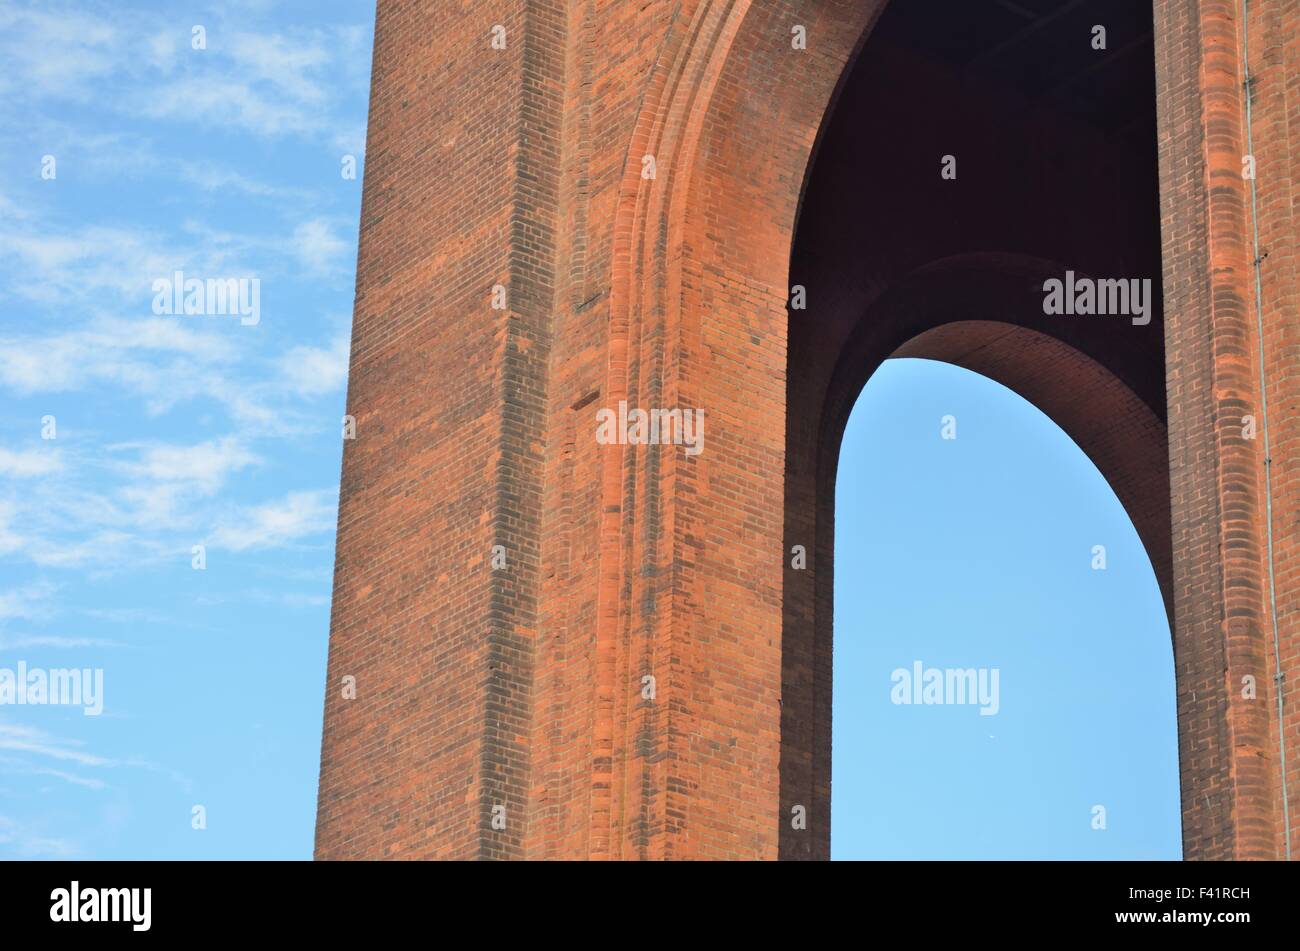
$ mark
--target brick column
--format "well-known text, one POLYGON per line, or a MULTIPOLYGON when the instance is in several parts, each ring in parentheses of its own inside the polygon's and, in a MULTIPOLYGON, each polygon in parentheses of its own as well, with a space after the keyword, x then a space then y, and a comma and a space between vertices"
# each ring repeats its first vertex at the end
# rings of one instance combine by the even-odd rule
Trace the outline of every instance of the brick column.
MULTIPOLYGON (((1280 856, 1277 755, 1265 547, 1262 442, 1244 438, 1243 417, 1260 415, 1249 183, 1243 177, 1245 123, 1238 0, 1161 1, 1155 4, 1171 481, 1175 579, 1175 641, 1185 855, 1190 858, 1272 858, 1280 856), (1257 694, 1250 698, 1245 677, 1254 679, 1257 694)), ((1273 166, 1271 191, 1289 181, 1273 166)))

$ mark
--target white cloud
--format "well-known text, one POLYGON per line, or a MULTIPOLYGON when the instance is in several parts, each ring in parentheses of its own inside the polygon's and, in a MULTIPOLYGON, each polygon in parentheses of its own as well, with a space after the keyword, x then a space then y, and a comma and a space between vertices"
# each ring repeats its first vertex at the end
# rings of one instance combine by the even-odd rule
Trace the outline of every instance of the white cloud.
POLYGON ((315 72, 322 73, 334 57, 319 35, 311 41, 298 37, 290 39, 281 35, 243 33, 232 36, 230 47, 230 53, 238 67, 237 72, 272 85, 281 93, 302 102, 321 102, 327 97, 321 82, 308 74, 315 72))
POLYGON ((139 462, 127 464, 126 469, 137 477, 164 483, 179 483, 200 493, 210 494, 220 488, 231 473, 259 463, 261 459, 249 450, 236 438, 228 436, 219 440, 211 440, 193 445, 155 445, 143 447, 139 462))
POLYGON ((15 95, 82 99, 91 94, 96 84, 121 64, 118 55, 126 38, 107 21, 65 9, 56 12, 6 6, 0 9, 0 57, 6 64, 0 87, 9 98, 15 95))
POLYGON ((291 349, 281 360, 281 371, 286 384, 294 394, 303 397, 313 397, 336 391, 345 384, 348 372, 350 344, 348 335, 340 335, 327 347, 298 346, 291 349))
MULTIPOLYGON (((191 545, 201 541, 231 550, 277 547, 333 528, 337 491, 296 492, 260 505, 232 506, 220 499, 235 474, 266 462, 240 435, 229 435, 194 443, 122 443, 105 445, 97 452, 78 453, 81 466, 38 481, 22 498, 0 498, 0 554, 19 553, 37 566, 62 569, 85 568, 104 576, 151 563, 188 559, 191 545)), ((0 617, 46 616, 40 601, 54 590, 49 585, 0 593, 0 617)))
POLYGON ((40 336, 0 338, 0 384, 24 395, 76 391, 108 385, 145 398, 149 412, 159 414, 182 400, 212 396, 235 409, 250 404, 249 396, 221 372, 236 352, 228 337, 205 325, 162 317, 130 321, 102 318, 81 329, 40 336))
POLYGON ((356 90, 366 84, 364 30, 358 26, 256 33, 234 28, 220 12, 207 21, 207 49, 192 50, 189 21, 128 10, 114 10, 111 19, 60 6, 12 3, 0 7, 0 59, 7 67, 0 75, 0 92, 6 101, 19 104, 50 99, 89 103, 138 117, 166 118, 206 125, 231 126, 266 137, 326 133, 341 87, 356 90), (103 88, 112 87, 118 94, 104 100, 103 88))
POLYGON ((16 618, 29 619, 42 616, 49 612, 45 604, 57 588, 49 582, 42 581, 22 587, 0 592, 0 619, 16 618))
POLYGON ((10 229, 0 234, 0 258, 10 259, 15 265, 7 281, 9 291, 27 299, 48 304, 66 304, 70 301, 97 301, 106 291, 125 301, 137 301, 147 308, 152 298, 152 282, 205 257, 197 251, 178 247, 176 243, 145 231, 102 225, 86 225, 70 233, 53 235, 10 229))
POLYGON ((213 546, 235 551, 281 546, 308 536, 332 530, 336 524, 337 492, 326 490, 291 492, 280 500, 244 509, 219 522, 211 537, 213 546))
POLYGON ((22 221, 30 218, 30 212, 25 208, 12 200, 2 193, 0 193, 0 219, 6 219, 14 221, 22 221))
MULTIPOLYGON (((38 566, 65 568, 86 565, 100 572, 130 563, 140 564, 157 555, 160 546, 123 529, 135 527, 138 515, 102 493, 82 490, 77 484, 78 473, 67 471, 37 482, 19 498, 0 499, 0 554, 20 554, 38 566)), ((0 594, 0 617, 30 617, 49 613, 39 602, 53 590, 52 586, 37 585, 0 594)))
MULTIPOLYGON (((167 178, 195 186, 203 192, 225 198, 238 194, 278 201, 287 213, 324 200, 321 191, 297 186, 268 183, 210 157, 195 159, 169 154, 167 141, 141 135, 116 132, 96 132, 83 125, 75 125, 48 117, 33 123, 29 137, 39 143, 43 153, 55 155, 61 174, 69 169, 79 180, 108 185, 145 179, 160 184, 167 178)), ((27 209, 0 195, 0 220, 29 221, 33 217, 27 209)), ((360 126, 360 134, 364 139, 365 127, 360 126)))
POLYGON ((301 263, 309 270, 316 273, 327 273, 337 268, 341 257, 353 246, 336 234, 330 222, 322 218, 316 218, 299 225, 295 230, 293 239, 296 253, 301 263))
POLYGON ((59 740, 37 729, 17 725, 0 723, 0 750, 6 750, 27 753, 63 761, 74 762, 84 766, 111 766, 116 764, 110 759, 87 753, 74 747, 82 744, 72 741, 59 740))
POLYGON ((126 532, 110 531, 98 533, 89 538, 78 541, 57 541, 44 538, 31 540, 26 546, 33 562, 44 567, 66 568, 87 565, 95 565, 106 568, 111 565, 123 563, 135 537, 126 532))
MULTIPOLYGON (((185 774, 137 756, 117 760, 83 751, 84 744, 76 739, 62 739, 37 729, 16 724, 0 724, 0 749, 58 761, 62 763, 74 763, 82 767, 143 769, 162 774, 187 790, 192 786, 185 774)), ((34 769, 49 769, 48 765, 43 764, 34 769)))
POLYGON ((89 648, 100 649, 118 648, 126 646, 119 642, 95 638, 48 636, 6 636, 0 633, 0 650, 22 650, 36 648, 69 649, 89 648))
POLYGON ((18 858, 68 858, 76 855, 79 850, 70 840, 41 836, 9 817, 0 816, 0 845, 12 846, 18 858))
POLYGON ((232 169, 210 162, 186 162, 177 163, 176 167, 182 179, 208 192, 225 192, 234 191, 257 197, 304 201, 310 200, 312 193, 300 188, 289 188, 267 184, 248 177, 232 169))
POLYGON ((96 790, 106 789, 106 784, 101 780, 79 776, 56 769, 41 768, 28 771, 33 775, 40 775, 49 776, 60 779, 68 783, 96 790))
POLYGON ((17 505, 11 500, 0 499, 0 554, 6 554, 22 547, 24 543, 23 537, 13 530, 12 523, 17 513, 17 505))
POLYGON ((209 48, 191 63, 186 76, 139 91, 130 101, 130 109, 141 115, 238 129, 271 139, 289 134, 316 136, 326 132, 341 73, 351 82, 357 82, 349 58, 355 38, 353 30, 317 31, 283 34, 228 31, 209 35, 209 48))
POLYGON ((134 449, 139 452, 138 460, 118 464, 117 468, 132 478, 132 482, 120 488, 119 494, 130 510, 130 520, 134 525, 175 528, 196 524, 197 513, 188 509, 191 500, 212 495, 222 489, 232 473, 260 464, 263 460, 236 437, 228 436, 192 445, 158 444, 140 446, 128 444, 108 447, 112 450, 134 449))
POLYGON ((169 72, 174 68, 181 45, 180 41, 181 37, 175 29, 160 30, 148 38, 146 42, 146 47, 150 64, 164 72, 169 72))
MULTIPOLYGON (((0 476, 15 478, 29 478, 49 475, 59 471, 62 467, 61 454, 56 450, 41 450, 13 451, 0 447, 0 476)), ((4 543, 0 542, 0 548, 4 543)))
MULTIPOLYGON (((190 217, 180 221, 178 233, 164 234, 155 229, 89 224, 58 232, 42 228, 30 217, 24 221, 0 221, 0 264, 5 266, 0 287, 5 293, 63 312, 100 313, 111 304, 143 317, 151 315, 157 294, 153 285, 160 280, 171 281, 178 270, 187 278, 212 279, 252 278, 258 275, 260 265, 291 266, 300 259, 297 236, 280 233, 243 233, 215 228, 205 220, 190 217)), ((166 165, 160 162, 156 167, 175 167, 183 177, 207 178, 208 182, 233 181, 233 174, 205 163, 177 162, 166 165)), ((229 322, 214 317, 205 322, 217 327, 229 322)), ((246 180, 240 180, 250 188, 258 187, 246 180)))
POLYGON ((178 81, 138 97, 138 109, 151 119, 189 120, 209 125, 232 126, 266 137, 273 137, 291 133, 308 133, 320 127, 319 117, 311 110, 262 95, 246 83, 231 79, 196 77, 178 81))
POLYGON ((166 616, 158 613, 140 608, 83 608, 79 612, 85 616, 118 624, 130 623, 135 624, 142 623, 155 624, 167 622, 166 616))

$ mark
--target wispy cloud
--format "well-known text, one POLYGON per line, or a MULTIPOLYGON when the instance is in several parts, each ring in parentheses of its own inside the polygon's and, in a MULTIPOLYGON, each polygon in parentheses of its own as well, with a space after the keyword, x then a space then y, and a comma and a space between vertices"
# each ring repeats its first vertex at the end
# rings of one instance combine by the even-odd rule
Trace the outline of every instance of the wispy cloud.
POLYGON ((281 500, 240 510, 220 521, 211 538, 213 546, 235 551, 284 545, 312 535, 330 531, 334 528, 337 508, 337 490, 291 492, 281 500))
POLYGON ((189 445, 157 444, 138 446, 120 446, 111 448, 136 448, 139 452, 138 461, 123 464, 123 468, 133 476, 155 483, 175 483, 200 493, 209 494, 218 490, 233 472, 261 463, 261 459, 232 435, 222 438, 189 445))
POLYGON ((25 542, 23 537, 14 529, 13 524, 18 508, 17 504, 13 500, 0 499, 0 555, 8 554, 22 548, 25 542))
MULTIPOLYGON (((0 722, 0 750, 35 758, 17 760, 23 767, 38 770, 63 770, 45 761, 52 760, 58 763, 72 763, 82 767, 94 769, 141 769, 167 776, 171 780, 187 790, 192 786, 191 780, 178 771, 140 757, 118 758, 107 757, 88 752, 84 748, 85 744, 80 741, 56 737, 46 731, 18 724, 0 722)), ((102 783, 96 788, 104 788, 102 783)))
POLYGON ((99 532, 90 537, 74 541, 67 541, 44 538, 30 540, 27 546, 33 562, 42 567, 68 568, 90 565, 105 569, 114 564, 124 564, 128 559, 130 550, 135 539, 131 534, 123 532, 99 532))
POLYGON ((48 602, 57 589, 55 585, 45 580, 28 585, 0 592, 0 620, 15 618, 30 619, 41 617, 49 613, 48 602))
POLYGON ((147 318, 131 321, 113 318, 100 318, 82 329, 41 336, 0 338, 0 383, 24 393, 74 390, 91 384, 136 382, 141 362, 135 358, 142 353, 155 357, 176 357, 193 361, 192 365, 223 363, 234 354, 232 343, 219 335, 170 318, 147 318))
POLYGON ((39 768, 26 771, 32 775, 49 776, 60 779, 67 783, 95 790, 105 789, 107 784, 102 780, 84 777, 60 770, 49 768, 39 768))
POLYGON ((7 65, 0 86, 6 96, 83 99, 93 93, 97 82, 123 66, 123 61, 117 55, 129 38, 106 20, 77 11, 10 4, 0 9, 0 56, 7 65))
POLYGON ((100 300, 106 291, 121 300, 138 300, 147 308, 150 299, 149 290, 155 277, 184 267, 192 255, 161 236, 137 229, 88 224, 65 234, 38 233, 30 224, 23 228, 9 227, 0 232, 0 260, 10 265, 8 291, 30 300, 44 303, 100 300))
POLYGON ((0 815, 0 846, 5 846, 12 850, 16 857, 26 859, 51 858, 68 858, 76 855, 81 851, 75 843, 65 838, 50 837, 39 834, 26 825, 6 816, 0 815))
POLYGON ((0 87, 7 100, 96 102, 126 115, 229 128, 271 138, 293 135, 335 135, 340 84, 365 83, 363 32, 355 27, 336 27, 256 33, 233 27, 232 18, 219 15, 205 22, 205 48, 195 49, 189 22, 159 14, 124 9, 101 15, 67 5, 12 2, 0 9, 0 57, 6 64, 0 87), (99 97, 106 84, 119 93, 107 101, 99 97))
POLYGON ((288 387, 296 396, 313 397, 340 390, 346 382, 348 370, 350 341, 348 335, 343 334, 336 337, 328 347, 297 346, 291 349, 281 360, 281 372, 288 387))
POLYGON ((305 268, 313 273, 326 274, 337 271, 343 262, 343 257, 352 247, 350 243, 339 236, 330 222, 322 218, 315 218, 298 226, 294 233, 294 244, 298 258, 305 268))
POLYGON ((86 752, 78 747, 84 745, 77 741, 57 739, 40 730, 14 724, 0 723, 0 750, 27 753, 60 761, 73 762, 83 766, 104 767, 115 765, 113 760, 86 752))
POLYGON ((232 343, 213 329, 172 318, 149 318, 133 321, 102 317, 81 329, 42 335, 0 337, 0 385, 22 394, 73 392, 107 385, 142 397, 150 413, 157 414, 184 400, 211 397, 225 403, 238 417, 256 411, 256 405, 234 376, 229 364, 235 352, 232 343))
MULTIPOLYGON (((205 196, 245 196, 277 202, 287 217, 297 209, 321 202, 324 193, 320 190, 268 181, 210 155, 196 158, 168 153, 166 138, 112 131, 95 131, 83 125, 72 125, 48 117, 32 121, 29 139, 40 144, 41 153, 55 156, 61 175, 69 175, 87 183, 110 184, 147 179, 155 183, 165 180, 196 187, 205 196)), ((32 213, 0 197, 0 212, 10 221, 31 220, 32 213)), ((354 141, 354 130, 346 134, 347 141, 354 141)))
POLYGON ((17 451, 0 448, 0 476, 15 478, 29 478, 49 475, 60 470, 62 466, 61 454, 54 449, 17 451))
POLYGON ((141 447, 121 446, 112 448, 136 449, 139 453, 137 461, 120 463, 120 467, 133 481, 120 489, 121 498, 131 507, 133 522, 149 526, 192 524, 194 519, 183 514, 180 508, 193 499, 212 495, 222 489, 232 473, 260 464, 263 460, 233 435, 192 445, 149 445, 141 447))
POLYGON ((47 636, 8 636, 0 633, 0 651, 10 651, 36 648, 75 649, 87 648, 102 649, 120 648, 126 646, 120 642, 98 638, 47 636))
MULTIPOLYGON (((62 569, 91 568, 99 577, 118 573, 130 567, 188 558, 191 545, 201 542, 234 551, 282 547, 334 527, 337 490, 298 491, 258 504, 233 504, 223 497, 234 475, 268 462, 240 436, 232 434, 195 443, 116 443, 78 452, 79 466, 62 468, 35 482, 27 492, 0 499, 0 555, 21 555, 37 566, 62 569)), ((49 616, 52 585, 42 584, 0 593, 0 617, 28 618, 49 616)))

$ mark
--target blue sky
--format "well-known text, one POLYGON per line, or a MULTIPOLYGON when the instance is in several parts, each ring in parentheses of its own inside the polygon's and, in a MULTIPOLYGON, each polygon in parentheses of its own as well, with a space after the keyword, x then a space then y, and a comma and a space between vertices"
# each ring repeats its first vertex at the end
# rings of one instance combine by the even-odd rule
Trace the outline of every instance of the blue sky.
POLYGON ((1181 858, 1174 668, 1168 621, 1149 559, 1119 501, 1094 465, 1052 421, 1013 392, 987 378, 947 364, 912 359, 887 361, 865 387, 848 424, 837 478, 832 807, 832 852, 834 858, 1171 859, 1181 858), (998 710, 991 716, 968 704, 894 704, 892 672, 919 662, 925 667, 998 670, 998 710), (942 439, 943 417, 954 416, 956 439, 942 439), (1105 569, 1093 569, 1096 545, 1105 546, 1105 569), (1105 829, 1092 828, 1096 806, 1104 807, 1105 829))
POLYGON ((113 3, 0 2, 0 360, 0 666, 103 668, 105 712, 96 718, 63 706, 0 706, 0 857, 308 857, 311 848, 360 182, 343 176, 345 155, 363 161, 373 4, 360 2, 113 3), (260 280, 260 322, 250 326, 235 316, 158 316, 151 284, 178 269, 188 277, 260 280), (191 829, 194 805, 206 807, 207 829, 191 829), (206 545, 206 570, 191 568, 195 544, 206 545), (205 27, 206 49, 191 48, 195 25, 205 27), (45 416, 55 417, 55 439, 41 438, 45 416), (54 178, 42 177, 47 154, 54 157, 54 178))
MULTIPOLYGON (((0 668, 102 668, 104 713, 93 717, 72 706, 0 706, 0 858, 308 858, 311 852, 373 9, 371 2, 0 3, 0 462, 0 668), (188 277, 258 281, 261 319, 156 314, 154 284, 179 270, 188 277), (204 545, 206 568, 194 569, 194 545, 204 545), (202 806, 207 828, 192 828, 194 807, 202 806), (204 27, 205 49, 193 49, 194 26, 204 27)), ((1172 667, 1166 624, 1149 564, 1113 495, 1081 453, 1035 410, 991 382, 942 365, 899 360, 875 376, 851 423, 839 485, 835 742, 835 854, 842 856, 1176 856, 1178 851, 1172 667), (990 718, 969 707, 891 705, 889 672, 917 660, 939 666, 1000 667, 1001 711, 990 718), (938 419, 957 415, 958 440, 940 441, 938 419), (1090 547, 1108 545, 1107 571, 1089 569, 1090 547), (1092 805, 1108 806, 1108 830, 1089 830, 1092 805)))

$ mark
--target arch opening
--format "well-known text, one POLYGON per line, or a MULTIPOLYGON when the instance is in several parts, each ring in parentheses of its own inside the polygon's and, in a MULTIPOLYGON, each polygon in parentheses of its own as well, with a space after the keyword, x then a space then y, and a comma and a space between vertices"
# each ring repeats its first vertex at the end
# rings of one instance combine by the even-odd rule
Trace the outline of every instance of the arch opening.
POLYGON ((889 359, 877 370, 854 406, 841 446, 837 470, 833 742, 833 858, 984 859, 1178 859, 1181 854, 1173 655, 1165 606, 1146 549, 1116 494, 1076 443, 1040 409, 984 375, 939 360, 889 359))
MULTIPOLYGON (((1149 554, 1167 608, 1172 594, 1154 71, 1151 3, 950 3, 887 3, 842 76, 805 176, 790 257, 790 284, 803 290, 803 305, 789 307, 784 544, 806 546, 810 569, 783 572, 780 799, 784 808, 806 802, 810 814, 829 818, 836 469, 844 427, 867 380, 889 356, 935 359, 988 376, 1040 408, 1087 454, 1116 493, 1149 554), (1126 281, 1134 297, 1107 313, 1052 314, 1046 281, 1126 281), (1097 24, 1106 25, 1104 49, 1091 41, 1097 24)), ((828 858, 830 818, 808 834, 782 828, 779 852, 782 858, 828 858)))

